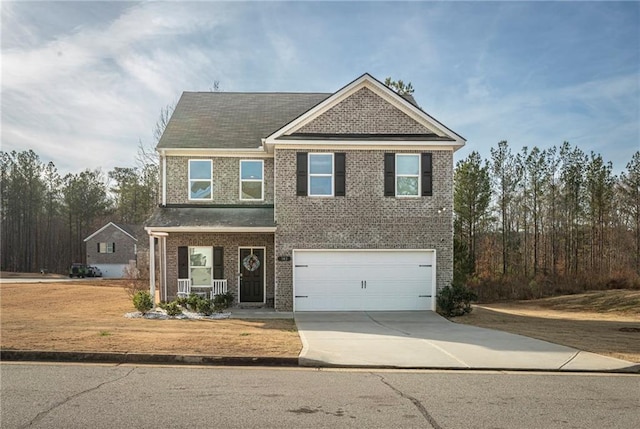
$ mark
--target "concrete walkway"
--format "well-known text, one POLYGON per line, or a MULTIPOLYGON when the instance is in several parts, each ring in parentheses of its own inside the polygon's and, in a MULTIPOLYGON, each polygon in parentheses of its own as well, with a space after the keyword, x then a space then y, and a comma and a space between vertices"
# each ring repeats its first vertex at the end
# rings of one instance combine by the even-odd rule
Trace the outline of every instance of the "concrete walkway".
POLYGON ((510 333, 453 323, 433 312, 306 312, 293 314, 304 346, 299 358, 299 365, 306 366, 379 367, 406 368, 486 369, 571 371, 607 371, 638 372, 640 365, 510 333))

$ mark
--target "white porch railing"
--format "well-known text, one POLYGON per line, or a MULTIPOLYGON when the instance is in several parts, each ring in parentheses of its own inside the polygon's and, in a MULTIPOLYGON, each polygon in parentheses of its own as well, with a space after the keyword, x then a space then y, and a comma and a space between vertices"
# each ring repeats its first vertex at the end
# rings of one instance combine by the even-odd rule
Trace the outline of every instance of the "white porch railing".
POLYGON ((212 299, 217 295, 223 294, 227 293, 227 280, 225 279, 214 279, 213 281, 211 293, 211 299, 212 299))
POLYGON ((190 279, 178 279, 178 297, 188 297, 192 293, 200 294, 212 300, 217 295, 227 293, 227 279, 214 279, 212 285, 205 285, 193 286, 190 279))
POLYGON ((191 280, 189 279, 178 279, 178 291, 177 293, 178 297, 187 297, 190 295, 191 291, 191 280))

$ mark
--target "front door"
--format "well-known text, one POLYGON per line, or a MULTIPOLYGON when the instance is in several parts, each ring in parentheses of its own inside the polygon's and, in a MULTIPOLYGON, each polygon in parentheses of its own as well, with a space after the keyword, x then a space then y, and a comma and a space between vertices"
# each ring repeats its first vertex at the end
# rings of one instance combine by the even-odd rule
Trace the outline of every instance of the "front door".
POLYGON ((239 252, 240 256, 239 260, 240 270, 240 302, 264 302, 264 248, 240 248, 239 252))

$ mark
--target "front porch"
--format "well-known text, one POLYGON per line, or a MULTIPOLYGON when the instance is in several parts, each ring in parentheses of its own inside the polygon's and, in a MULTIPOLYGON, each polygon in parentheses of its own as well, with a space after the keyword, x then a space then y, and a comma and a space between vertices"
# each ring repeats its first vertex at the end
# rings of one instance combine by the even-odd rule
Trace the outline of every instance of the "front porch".
POLYGON ((159 290, 159 300, 167 302, 194 292, 212 298, 219 294, 230 293, 234 296, 234 305, 246 303, 257 303, 267 307, 274 307, 275 282, 274 265, 275 258, 274 241, 276 228, 272 205, 250 206, 201 206, 176 205, 169 207, 158 207, 144 228, 149 233, 150 245, 150 287, 153 297, 156 286, 159 290))
POLYGON ((212 299, 217 295, 231 293, 234 297, 233 306, 253 306, 273 309, 275 289, 274 272, 274 234, 266 233, 213 233, 169 232, 161 235, 150 235, 152 247, 150 253, 154 275, 150 282, 152 294, 157 287, 159 301, 168 302, 180 297, 187 297, 193 293, 212 299))

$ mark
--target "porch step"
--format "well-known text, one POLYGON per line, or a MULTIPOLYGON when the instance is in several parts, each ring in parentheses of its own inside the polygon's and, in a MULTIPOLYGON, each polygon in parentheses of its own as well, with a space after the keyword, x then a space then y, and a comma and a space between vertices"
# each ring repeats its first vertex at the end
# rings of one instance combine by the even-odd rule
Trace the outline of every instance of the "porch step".
POLYGON ((240 309, 257 309, 268 308, 272 308, 274 307, 269 307, 264 303, 241 303, 233 306, 233 308, 240 309))

